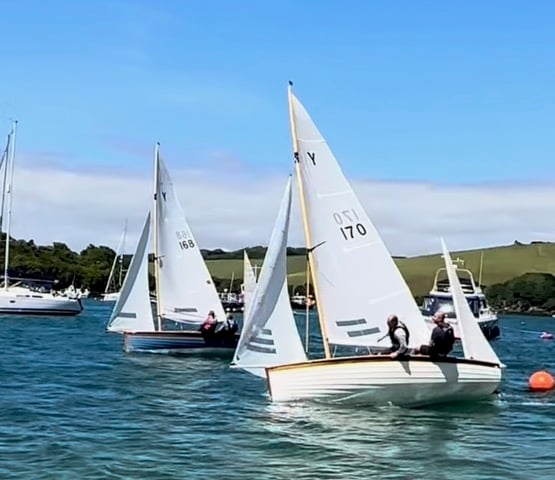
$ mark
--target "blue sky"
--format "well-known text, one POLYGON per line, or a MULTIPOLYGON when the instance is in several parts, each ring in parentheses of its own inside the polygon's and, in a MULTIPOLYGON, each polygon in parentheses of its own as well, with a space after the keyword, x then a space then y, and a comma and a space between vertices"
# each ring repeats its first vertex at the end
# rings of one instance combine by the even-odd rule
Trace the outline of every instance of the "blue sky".
POLYGON ((552 132, 555 114, 554 2, 534 1, 416 1, 216 1, 28 1, 3 3, 1 36, 0 119, 7 132, 10 117, 20 119, 18 148, 28 162, 47 162, 73 169, 111 169, 149 173, 151 145, 160 139, 170 167, 225 164, 287 173, 290 166, 291 151, 286 105, 286 81, 293 79, 296 92, 311 113, 349 175, 357 178, 448 183, 543 182, 555 179, 555 136, 552 132))
MULTIPOLYGON (((29 1, 3 3, 0 36, 0 135, 9 129, 10 118, 19 118, 14 203, 13 235, 43 243, 62 240, 77 250, 91 243, 117 246, 124 218, 129 218, 129 251, 133 249, 150 202, 153 145, 158 140, 198 243, 207 248, 238 248, 267 242, 292 157, 286 95, 288 79, 327 139, 392 253, 399 255, 437 252, 441 235, 454 250, 555 238, 555 223, 545 221, 555 212, 555 56, 555 3, 544 1, 398 1, 254 0, 218 1, 155 0, 29 1)), ((296 214, 290 234, 290 245, 303 245, 303 234, 296 214)))

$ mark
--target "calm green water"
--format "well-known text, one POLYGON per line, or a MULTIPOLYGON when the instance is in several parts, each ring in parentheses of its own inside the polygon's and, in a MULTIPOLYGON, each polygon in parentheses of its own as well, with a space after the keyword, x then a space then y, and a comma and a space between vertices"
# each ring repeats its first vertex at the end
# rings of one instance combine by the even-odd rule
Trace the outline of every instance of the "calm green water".
POLYGON ((4 339, 0 357, 0 479, 336 479, 555 479, 555 394, 532 395, 525 390, 530 373, 543 367, 555 371, 555 342, 538 340, 541 330, 555 330, 554 318, 508 317, 502 320, 503 336, 493 344, 508 368, 500 399, 464 406, 407 410, 393 407, 361 410, 310 405, 278 406, 268 403, 264 382, 243 372, 229 369, 224 361, 143 354, 124 354, 120 336, 104 333, 109 307, 89 301, 83 315, 74 319, 0 318, 4 339))

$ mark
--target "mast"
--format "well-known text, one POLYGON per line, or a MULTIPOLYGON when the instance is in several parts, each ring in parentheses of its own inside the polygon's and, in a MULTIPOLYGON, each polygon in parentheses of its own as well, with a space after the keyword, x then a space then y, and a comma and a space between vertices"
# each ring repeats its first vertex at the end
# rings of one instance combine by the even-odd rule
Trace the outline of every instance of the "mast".
POLYGON ((158 141, 155 146, 154 161, 154 205, 152 218, 153 226, 152 228, 153 232, 154 266, 155 287, 156 305, 156 322, 159 332, 161 329, 161 304, 159 278, 160 278, 159 271, 158 237, 158 211, 159 177, 159 148, 160 144, 158 141))
POLYGON ((310 328, 310 307, 309 303, 310 285, 310 264, 309 255, 307 250, 306 276, 305 302, 305 351, 308 356, 309 350, 310 328))
POLYGON ((8 190, 9 195, 7 205, 7 217, 6 240, 5 254, 4 275, 4 290, 8 291, 8 276, 9 254, 10 241, 12 208, 13 186, 14 171, 15 149, 17 119, 13 124, 11 136, 12 140, 10 143, 11 149, 11 155, 8 155, 8 161, 6 165, 6 169, 10 168, 8 190))
POLYGON ((121 289, 122 283, 123 269, 125 246, 125 242, 128 223, 126 218, 124 224, 123 236, 122 234, 120 253, 120 257, 119 284, 118 282, 119 287, 117 288, 121 289))
POLYGON ((11 131, 7 138, 6 146, 2 154, 0 165, 0 169, 3 164, 4 166, 3 182, 2 191, 2 196, 0 210, 0 231, 2 231, 4 225, 4 219, 5 201, 7 193, 6 192, 7 178, 9 166, 9 162, 11 139, 11 131))
POLYGON ((478 287, 481 288, 482 280, 483 266, 483 262, 484 254, 483 249, 481 252, 480 263, 479 278, 478 283, 478 287))
MULTIPOLYGON (((125 236, 125 232, 127 227, 127 219, 124 225, 124 232, 122 236, 119 241, 116 252, 109 275, 105 289, 105 293, 108 293, 109 291, 118 261, 119 258, 123 259, 123 250, 122 248, 125 236)), ((120 290, 122 285, 121 278, 121 271, 120 269, 119 284, 119 288, 120 290)))
MULTIPOLYGON (((311 239, 308 223, 304 193, 301 179, 302 175, 299 163, 299 154, 298 141, 296 133, 296 126, 292 101, 292 83, 290 80, 288 90, 289 113, 295 163, 301 208, 302 217, 306 243, 307 247, 307 254, 310 271, 312 275, 312 280, 316 305, 323 342, 325 357, 326 359, 331 357, 330 352, 327 329, 324 319, 323 311, 320 308, 320 298, 318 292, 318 285, 315 273, 315 268, 313 259, 311 253, 313 249, 311 239)), ((308 293, 308 284, 307 286, 307 295, 308 293)))
POLYGON ((232 291, 234 279, 234 271, 233 269, 231 276, 229 288, 228 292, 227 299, 226 301, 230 302, 232 291))

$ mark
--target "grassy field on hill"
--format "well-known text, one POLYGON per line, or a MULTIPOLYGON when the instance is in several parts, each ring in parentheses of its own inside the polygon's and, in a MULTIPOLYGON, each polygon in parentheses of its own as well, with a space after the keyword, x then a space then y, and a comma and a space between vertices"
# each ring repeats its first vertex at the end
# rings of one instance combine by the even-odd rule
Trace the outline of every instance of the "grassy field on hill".
MULTIPOLYGON (((532 244, 519 244, 476 250, 456 252, 450 252, 453 259, 459 258, 464 260, 464 267, 472 271, 477 282, 479 273, 481 252, 484 252, 482 284, 486 286, 503 282, 519 276, 528 272, 555 274, 555 243, 534 243, 532 244)), ((397 259, 395 260, 415 296, 425 295, 431 288, 436 270, 444 265, 440 254, 397 259)), ((211 274, 215 277, 225 279, 230 279, 233 273, 235 279, 240 280, 243 275, 243 261, 238 259, 207 260, 211 274)), ((289 256, 288 261, 289 285, 304 285, 306 273, 305 269, 306 261, 305 256, 289 256)), ((263 261, 254 259, 253 264, 260 265, 263 261)))

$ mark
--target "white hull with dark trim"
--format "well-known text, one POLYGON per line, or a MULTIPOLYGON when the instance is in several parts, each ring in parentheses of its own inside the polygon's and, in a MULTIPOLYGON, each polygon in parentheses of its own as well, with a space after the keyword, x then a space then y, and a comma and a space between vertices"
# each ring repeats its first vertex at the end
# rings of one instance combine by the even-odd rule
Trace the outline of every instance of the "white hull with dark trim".
POLYGON ((502 369, 497 365, 492 363, 449 357, 439 360, 433 360, 425 356, 414 356, 401 361, 380 355, 364 357, 344 357, 318 360, 266 368, 269 392, 273 402, 291 402, 309 400, 350 405, 384 405, 391 404, 407 407, 416 407, 441 403, 466 401, 487 398, 497 391, 502 378, 502 369))
POLYGON ((78 315, 83 309, 80 299, 72 299, 65 297, 55 296, 50 293, 43 293, 37 292, 21 287, 13 287, 6 290, 0 290, 0 314, 37 315, 68 316, 78 315))
POLYGON ((236 334, 229 337, 216 337, 206 340, 200 332, 190 331, 164 331, 140 332, 124 331, 124 350, 127 352, 140 352, 180 354, 194 355, 223 356, 231 358, 235 350, 239 336, 236 334))

